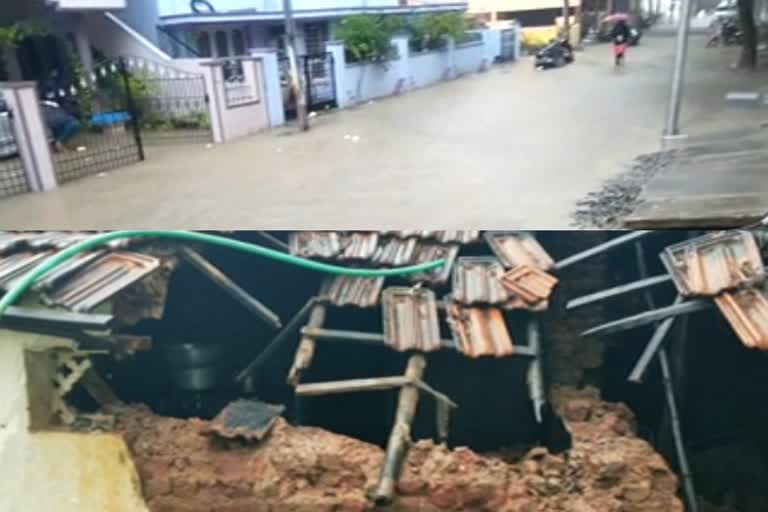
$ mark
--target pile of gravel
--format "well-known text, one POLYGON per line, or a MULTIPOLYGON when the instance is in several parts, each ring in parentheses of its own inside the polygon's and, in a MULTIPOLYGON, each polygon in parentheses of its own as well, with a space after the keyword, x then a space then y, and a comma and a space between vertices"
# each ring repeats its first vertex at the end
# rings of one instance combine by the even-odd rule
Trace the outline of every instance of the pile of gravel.
POLYGON ((623 219, 635 210, 640 203, 639 197, 644 187, 658 172, 666 167, 673 159, 674 151, 661 151, 654 153, 641 155, 625 165, 625 170, 617 176, 605 182, 599 190, 590 193, 583 199, 577 202, 576 209, 572 216, 574 227, 582 229, 617 229, 623 227, 623 219))

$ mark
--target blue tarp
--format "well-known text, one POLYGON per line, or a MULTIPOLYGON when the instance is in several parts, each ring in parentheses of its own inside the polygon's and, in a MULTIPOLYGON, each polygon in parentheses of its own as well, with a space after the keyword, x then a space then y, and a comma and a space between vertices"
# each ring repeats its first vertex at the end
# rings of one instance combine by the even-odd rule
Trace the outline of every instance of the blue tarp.
POLYGON ((91 124, 95 126, 107 126, 126 122, 131 120, 131 116, 126 112, 103 112, 93 114, 91 120, 91 124))

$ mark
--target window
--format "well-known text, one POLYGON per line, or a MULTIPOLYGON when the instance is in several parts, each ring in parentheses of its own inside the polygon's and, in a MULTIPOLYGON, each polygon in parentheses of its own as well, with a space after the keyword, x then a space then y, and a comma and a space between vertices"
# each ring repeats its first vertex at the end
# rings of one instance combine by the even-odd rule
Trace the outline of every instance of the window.
POLYGON ((197 50, 200 57, 208 58, 207 57, 212 57, 210 35, 206 32, 199 32, 196 37, 197 41, 196 42, 197 50))
POLYGON ((221 30, 215 32, 215 43, 216 47, 217 57, 224 57, 229 56, 229 50, 228 37, 226 32, 221 30))
POLYGON ((246 53, 244 36, 242 30, 234 30, 232 33, 233 49, 234 55, 237 56, 245 55, 246 53))

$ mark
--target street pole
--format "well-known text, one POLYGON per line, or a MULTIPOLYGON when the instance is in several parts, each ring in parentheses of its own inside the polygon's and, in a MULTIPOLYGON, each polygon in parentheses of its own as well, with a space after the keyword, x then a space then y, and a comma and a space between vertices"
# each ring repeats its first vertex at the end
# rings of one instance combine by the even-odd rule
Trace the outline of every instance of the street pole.
POLYGON ((676 50, 670 95, 667 111, 667 115, 664 135, 667 137, 674 137, 680 135, 679 120, 683 90, 684 74, 687 61, 688 40, 690 25, 690 17, 692 0, 681 0, 681 8, 679 24, 677 33, 676 50))
POLYGON ((291 89, 296 99, 297 116, 301 130, 305 131, 309 131, 309 124, 307 112, 307 98, 302 77, 299 71, 296 42, 296 27, 291 0, 283 0, 283 5, 285 24, 286 49, 289 61, 291 78, 291 89))
POLYGON ((565 41, 570 43, 570 37, 571 33, 570 24, 570 5, 569 0, 563 0, 563 17, 565 36, 565 41))

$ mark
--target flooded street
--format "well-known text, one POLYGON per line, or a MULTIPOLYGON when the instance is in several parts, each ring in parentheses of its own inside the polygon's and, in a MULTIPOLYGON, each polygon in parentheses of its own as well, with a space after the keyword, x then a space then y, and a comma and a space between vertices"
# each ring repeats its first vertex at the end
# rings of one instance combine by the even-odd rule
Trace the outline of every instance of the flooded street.
MULTIPOLYGON (((130 227, 283 229, 298 226, 366 229, 388 226, 426 226, 506 228, 568 228, 575 201, 621 170, 621 164, 640 154, 657 150, 664 119, 674 39, 669 35, 648 35, 629 56, 626 70, 614 71, 608 46, 600 45, 578 53, 575 65, 546 72, 534 71, 530 58, 449 83, 315 118, 311 133, 292 134, 286 129, 219 146, 178 146, 148 147, 148 161, 73 183, 48 193, 24 195, 0 201, 1 225, 22 228, 130 227)), ((682 125, 693 133, 745 122, 746 113, 726 111, 723 93, 746 78, 725 72, 730 57, 721 50, 704 51, 701 35, 691 39, 691 59, 682 125)))

